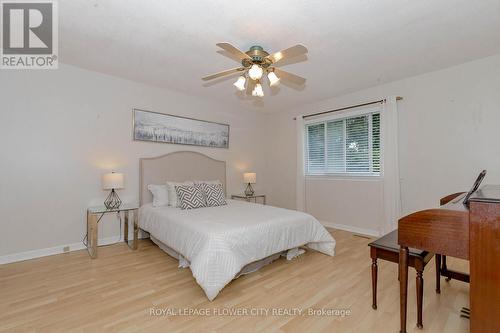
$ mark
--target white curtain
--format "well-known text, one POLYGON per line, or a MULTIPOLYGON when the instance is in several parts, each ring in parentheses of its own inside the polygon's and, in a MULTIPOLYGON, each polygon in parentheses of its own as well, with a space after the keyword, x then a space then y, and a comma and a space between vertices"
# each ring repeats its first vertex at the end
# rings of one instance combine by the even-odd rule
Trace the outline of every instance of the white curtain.
POLYGON ((296 171, 297 169, 296 182, 296 209, 300 211, 305 211, 305 178, 304 165, 305 167, 304 154, 305 128, 303 116, 301 115, 296 117, 297 148, 296 171))
POLYGON ((382 148, 383 188, 384 218, 384 222, 380 230, 383 235, 397 228, 397 223, 401 213, 400 179, 399 172, 398 145, 398 118, 396 96, 386 97, 381 114, 381 138, 383 149, 382 148))

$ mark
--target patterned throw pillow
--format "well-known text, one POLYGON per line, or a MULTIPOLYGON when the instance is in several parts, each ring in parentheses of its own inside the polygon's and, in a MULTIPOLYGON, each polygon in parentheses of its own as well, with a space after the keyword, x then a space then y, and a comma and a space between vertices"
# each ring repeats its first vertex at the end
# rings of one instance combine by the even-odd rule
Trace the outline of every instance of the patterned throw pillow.
POLYGON ((206 202, 208 207, 220 206, 225 205, 227 204, 224 193, 222 184, 211 184, 204 183, 200 184, 203 191, 205 195, 206 202))
POLYGON ((193 186, 195 184, 192 182, 177 182, 167 181, 166 184, 168 196, 168 205, 172 206, 173 207, 180 207, 180 202, 179 202, 175 187, 178 186, 185 185, 189 186, 193 186))
POLYGON ((184 210, 187 209, 194 209, 199 208, 206 207, 206 203, 203 191, 198 185, 189 186, 185 185, 181 185, 179 186, 175 186, 176 191, 180 204, 180 208, 184 210))

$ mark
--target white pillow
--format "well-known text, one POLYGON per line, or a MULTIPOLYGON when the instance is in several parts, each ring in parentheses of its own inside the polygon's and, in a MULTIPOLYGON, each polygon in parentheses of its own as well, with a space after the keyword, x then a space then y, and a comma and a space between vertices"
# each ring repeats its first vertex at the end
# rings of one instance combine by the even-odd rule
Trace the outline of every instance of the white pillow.
POLYGON ((189 186, 193 186, 194 182, 190 181, 186 182, 171 182, 167 181, 166 183, 168 198, 168 205, 174 207, 180 207, 180 202, 179 202, 175 186, 183 186, 181 185, 189 186))
POLYGON ((151 184, 147 186, 148 190, 152 193, 153 197, 153 207, 168 206, 168 199, 167 186, 165 185, 157 185, 151 184))

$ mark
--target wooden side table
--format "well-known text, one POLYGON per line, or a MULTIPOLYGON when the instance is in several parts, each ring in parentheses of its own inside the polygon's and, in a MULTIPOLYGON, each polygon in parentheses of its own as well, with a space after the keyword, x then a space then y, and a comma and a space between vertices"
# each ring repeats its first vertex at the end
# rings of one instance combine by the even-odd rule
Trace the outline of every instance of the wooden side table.
POLYGON ((266 195, 259 195, 255 194, 250 196, 248 196, 244 194, 233 194, 232 196, 231 194, 231 199, 242 200, 246 200, 247 202, 251 202, 252 200, 256 203, 258 203, 257 199, 261 198, 262 200, 262 204, 265 205, 266 205, 266 195))
POLYGON ((104 206, 90 207, 87 210, 87 241, 86 246, 90 257, 93 259, 97 258, 98 234, 98 224, 102 217, 107 213, 124 213, 124 242, 133 250, 137 250, 138 226, 138 206, 130 204, 123 204, 119 207, 114 209, 109 209, 104 206), (128 240, 129 226, 129 215, 131 211, 133 215, 133 240, 128 240))

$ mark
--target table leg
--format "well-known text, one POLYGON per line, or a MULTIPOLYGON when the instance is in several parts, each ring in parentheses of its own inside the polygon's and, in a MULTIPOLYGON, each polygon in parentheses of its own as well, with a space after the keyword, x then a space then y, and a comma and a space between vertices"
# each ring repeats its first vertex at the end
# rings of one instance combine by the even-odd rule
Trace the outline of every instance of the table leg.
POLYGON ((377 308, 377 270, 378 272, 377 258, 372 258, 371 272, 372 274, 372 308, 376 310, 377 308))
POLYGON ((134 231, 132 248, 134 250, 137 250, 138 246, 138 230, 139 232, 138 223, 138 210, 136 209, 132 211, 133 215, 133 233, 134 231))
POLYGON ((94 214, 87 213, 87 249, 90 256, 93 259, 97 258, 97 250, 98 230, 98 224, 97 226, 98 216, 94 214))
POLYGON ((435 258, 436 276, 436 293, 440 294, 441 290, 440 291, 440 286, 441 268, 441 255, 439 254, 435 254, 435 258))
MULTIPOLYGON (((445 275, 448 271, 447 266, 447 262, 446 257, 444 254, 442 257, 442 272, 444 272, 443 275, 445 275)), ((451 277, 447 276, 445 280, 447 282, 449 282, 451 279, 451 277)))
POLYGON ((124 216, 124 241, 128 246, 128 244, 129 238, 128 240, 129 232, 129 211, 125 211, 123 212, 124 216))
POLYGON ((423 328, 422 318, 423 294, 423 270, 417 269, 416 281, 417 303, 417 327, 421 329, 423 328))
POLYGON ((401 323, 400 333, 406 333, 407 306, 407 298, 408 276, 408 266, 409 252, 408 247, 401 246, 399 254, 399 261, 400 283, 400 325, 401 323))

